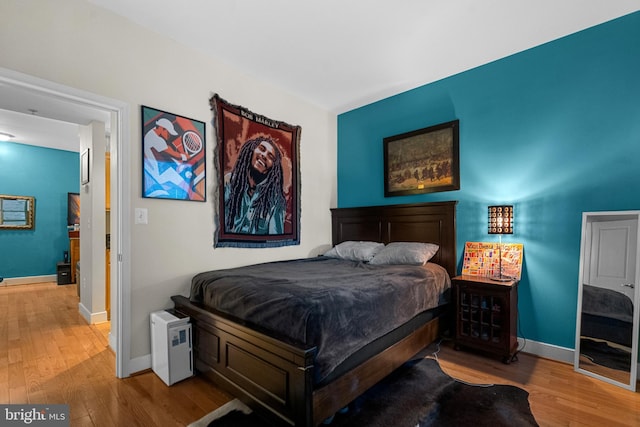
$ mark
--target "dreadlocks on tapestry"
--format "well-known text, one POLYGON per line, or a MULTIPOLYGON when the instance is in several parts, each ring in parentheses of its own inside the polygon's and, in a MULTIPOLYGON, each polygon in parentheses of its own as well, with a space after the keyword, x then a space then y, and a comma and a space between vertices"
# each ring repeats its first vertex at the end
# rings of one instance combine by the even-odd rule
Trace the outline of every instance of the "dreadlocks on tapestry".
POLYGON ((273 140, 269 137, 260 136, 244 143, 237 158, 233 170, 225 176, 225 232, 245 234, 282 234, 284 230, 284 222, 286 206, 286 201, 283 189, 282 155, 273 140))

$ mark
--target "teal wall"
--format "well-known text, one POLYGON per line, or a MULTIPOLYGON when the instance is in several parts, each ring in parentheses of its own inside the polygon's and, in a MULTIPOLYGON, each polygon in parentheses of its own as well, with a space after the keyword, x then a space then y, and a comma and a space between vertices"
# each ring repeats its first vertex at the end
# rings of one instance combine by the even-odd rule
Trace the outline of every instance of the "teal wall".
POLYGON ((56 263, 63 260, 63 252, 69 250, 69 241, 67 231, 67 192, 79 192, 79 154, 75 152, 45 148, 9 142, 0 142, 0 194, 31 196, 35 197, 35 227, 31 230, 10 230, 0 229, 0 276, 6 278, 35 276, 56 274, 56 263))
POLYGON ((640 16, 638 12, 503 59, 342 114, 338 118, 338 207, 458 200, 457 221, 458 272, 462 266, 462 253, 465 241, 497 241, 496 236, 489 236, 486 231, 487 205, 514 204, 515 232, 502 241, 524 243, 524 263, 519 295, 520 336, 538 341, 570 348, 574 347, 578 282, 581 215, 583 211, 640 209, 640 16), (456 119, 460 119, 460 191, 385 198, 383 183, 383 138, 456 119))

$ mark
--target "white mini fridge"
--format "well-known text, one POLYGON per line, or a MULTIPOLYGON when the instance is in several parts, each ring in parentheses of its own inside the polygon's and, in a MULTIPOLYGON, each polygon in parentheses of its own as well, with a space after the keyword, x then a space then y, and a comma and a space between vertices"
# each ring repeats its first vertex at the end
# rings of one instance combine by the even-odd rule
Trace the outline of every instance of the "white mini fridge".
POLYGON ((193 375, 192 356, 192 343, 190 317, 182 317, 177 313, 164 310, 152 313, 150 321, 151 325, 152 369, 169 386, 193 375))

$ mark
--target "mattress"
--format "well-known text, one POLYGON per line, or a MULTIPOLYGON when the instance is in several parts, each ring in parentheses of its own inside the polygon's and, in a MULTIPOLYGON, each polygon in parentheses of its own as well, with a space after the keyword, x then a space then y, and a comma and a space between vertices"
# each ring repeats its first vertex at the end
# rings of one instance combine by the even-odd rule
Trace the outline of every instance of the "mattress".
POLYGON ((395 265, 370 265, 366 263, 325 257, 317 257, 288 261, 273 262, 229 269, 204 272, 193 276, 190 299, 296 342, 316 347, 314 383, 324 382, 336 368, 364 348, 373 348, 372 343, 392 334, 416 318, 423 319, 419 315, 449 303, 450 279, 445 269, 436 264, 428 263, 423 266, 395 265))

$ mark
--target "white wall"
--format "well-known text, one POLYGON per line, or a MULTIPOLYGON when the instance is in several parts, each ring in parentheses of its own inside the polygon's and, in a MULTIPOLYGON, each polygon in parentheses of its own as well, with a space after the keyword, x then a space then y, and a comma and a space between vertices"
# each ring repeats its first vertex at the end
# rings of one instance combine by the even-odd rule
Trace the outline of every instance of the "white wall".
POLYGON ((105 200, 105 152, 106 148, 105 129, 105 124, 101 122, 93 122, 87 125, 79 127, 80 153, 81 160, 85 150, 89 149, 89 182, 80 186, 80 203, 81 207, 80 230, 80 257, 81 261, 80 277, 76 277, 76 282, 80 288, 80 299, 79 307, 81 313, 88 323, 98 323, 107 321, 105 286, 105 270, 106 266, 105 249, 106 223, 105 200))
POLYGON ((131 246, 131 359, 140 358, 150 353, 148 313, 171 306, 170 295, 187 294, 191 276, 199 271, 222 268, 257 262, 312 256, 328 248, 331 239, 330 210, 336 203, 336 116, 278 88, 236 70, 221 61, 188 49, 161 35, 146 30, 120 17, 81 0, 2 0, 0 6, 0 66, 9 69, 128 103, 131 116, 129 143, 119 155, 121 161, 129 162, 131 170, 131 212, 125 213, 133 224, 133 210, 138 207, 149 209, 147 225, 132 225, 131 246), (213 92, 227 100, 274 119, 301 126, 301 244, 297 246, 269 249, 213 249, 215 171, 213 165, 214 141, 208 100, 213 92), (203 203, 141 198, 140 104, 178 114, 207 123, 207 202, 203 203))

